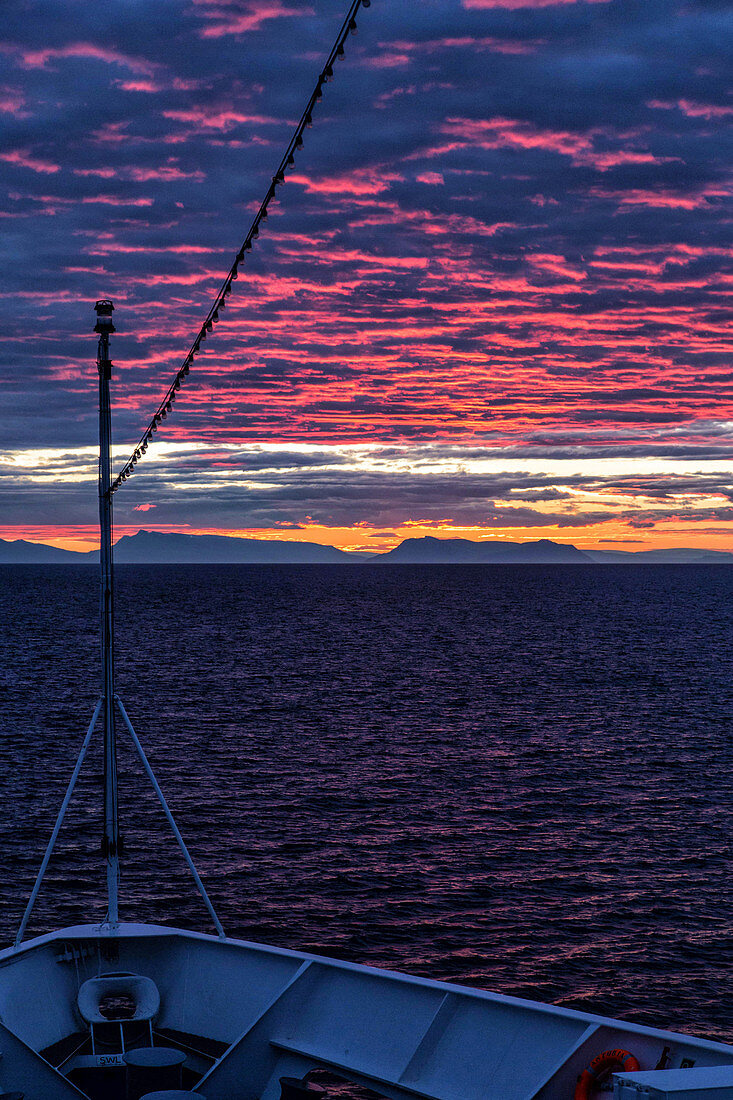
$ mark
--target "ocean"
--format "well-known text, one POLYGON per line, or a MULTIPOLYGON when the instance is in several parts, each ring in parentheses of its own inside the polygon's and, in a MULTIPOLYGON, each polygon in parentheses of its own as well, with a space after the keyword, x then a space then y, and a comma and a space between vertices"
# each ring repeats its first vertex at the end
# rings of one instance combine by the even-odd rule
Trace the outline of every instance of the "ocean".
MULTIPOLYGON (((129 566, 117 568, 117 685, 226 930, 232 935, 443 979, 733 1042, 729 1005, 733 906, 731 902, 733 569, 725 566, 129 566)), ((11 942, 96 699, 98 674, 98 576, 93 566, 1 566, 0 576, 0 942, 11 942)), ((121 887, 121 918, 211 929, 161 812, 120 731, 121 815, 127 850, 121 887)), ((99 744, 91 751, 29 932, 104 917, 102 865, 99 858, 101 753, 99 744)))

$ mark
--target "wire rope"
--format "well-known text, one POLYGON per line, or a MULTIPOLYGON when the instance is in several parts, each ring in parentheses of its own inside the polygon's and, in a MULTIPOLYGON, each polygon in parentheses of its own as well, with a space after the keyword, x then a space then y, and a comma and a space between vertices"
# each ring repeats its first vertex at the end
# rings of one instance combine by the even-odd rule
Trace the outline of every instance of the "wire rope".
POLYGON ((110 485, 109 494, 114 494, 134 472, 138 463, 145 454, 161 423, 170 415, 178 392, 188 375, 195 358, 226 306, 226 301, 232 291, 232 283, 237 279, 239 268, 259 235, 261 225, 267 218, 269 204, 274 200, 277 187, 285 182, 286 171, 294 166, 296 153, 304 144, 303 132, 312 122, 312 114, 323 93, 323 86, 334 76, 334 63, 345 53, 345 42, 350 34, 357 31, 356 17, 360 9, 370 7, 372 0, 352 0, 348 12, 301 116, 252 223, 196 336, 180 366, 132 453, 110 485))

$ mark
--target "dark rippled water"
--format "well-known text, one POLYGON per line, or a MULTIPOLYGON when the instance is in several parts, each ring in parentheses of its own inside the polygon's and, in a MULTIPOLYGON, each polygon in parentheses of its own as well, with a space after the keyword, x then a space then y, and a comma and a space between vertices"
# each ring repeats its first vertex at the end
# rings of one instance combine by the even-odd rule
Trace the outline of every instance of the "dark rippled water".
MULTIPOLYGON (((733 1041, 730 1007, 731 897, 733 568, 725 567, 380 567, 123 567, 118 570, 118 687, 228 931, 235 935, 447 979, 733 1041)), ((0 567, 0 877, 0 940, 13 935, 95 700, 97 675, 97 576, 91 567, 0 567)), ((122 917, 208 928, 205 914, 134 760, 124 747, 121 810, 128 851, 122 887, 122 917)), ((103 916, 97 791, 101 759, 98 749, 91 757, 35 918, 35 931, 103 916)))

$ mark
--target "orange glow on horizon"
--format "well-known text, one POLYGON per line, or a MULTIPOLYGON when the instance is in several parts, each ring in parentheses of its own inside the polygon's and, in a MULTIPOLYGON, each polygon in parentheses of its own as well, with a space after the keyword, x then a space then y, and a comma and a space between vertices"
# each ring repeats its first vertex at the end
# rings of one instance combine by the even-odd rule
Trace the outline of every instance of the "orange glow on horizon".
MULTIPOLYGON (((475 527, 444 525, 406 524, 388 529, 364 524, 347 527, 327 527, 315 524, 291 528, 246 528, 228 529, 200 528, 171 524, 118 525, 115 529, 115 540, 142 530, 197 535, 212 535, 254 539, 316 543, 354 552, 381 552, 391 549, 405 539, 429 536, 446 539, 462 538, 474 541, 511 542, 531 542, 543 539, 574 545, 580 549, 606 549, 645 550, 679 547, 733 551, 733 521, 702 530, 692 523, 667 521, 648 529, 632 529, 611 517, 607 522, 594 524, 581 529, 551 525, 540 527, 475 527)), ((51 545, 64 549, 83 552, 96 549, 98 545, 95 527, 72 524, 66 527, 20 526, 0 526, 0 539, 11 541, 19 539, 51 545)))

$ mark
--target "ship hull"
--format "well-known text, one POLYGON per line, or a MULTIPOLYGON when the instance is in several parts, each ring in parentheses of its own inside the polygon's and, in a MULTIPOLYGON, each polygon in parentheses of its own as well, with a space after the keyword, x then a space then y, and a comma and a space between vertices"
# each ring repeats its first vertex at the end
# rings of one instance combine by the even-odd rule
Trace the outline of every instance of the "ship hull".
MULTIPOLYGON (((644 1070, 733 1065, 733 1046, 484 991, 249 942, 148 925, 122 923, 114 932, 107 926, 79 926, 61 930, 0 953, 0 1087, 54 1100, 84 1095, 78 1085, 96 1060, 119 1056, 109 1064, 110 1073, 123 1073, 120 1055, 99 1032, 95 1051, 91 1053, 77 999, 83 982, 111 974, 137 975, 153 981, 161 1004, 149 1026, 153 1044, 185 1050, 186 1086, 212 1100, 279 1100, 279 1077, 302 1077, 322 1067, 395 1100, 572 1100, 579 1076, 598 1053, 619 1048, 631 1052, 644 1070)), ((150 1045, 144 1028, 122 1027, 121 1046, 150 1045)))

